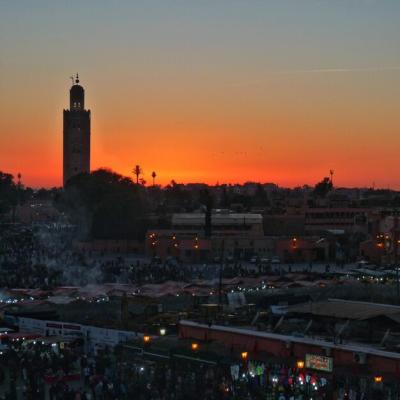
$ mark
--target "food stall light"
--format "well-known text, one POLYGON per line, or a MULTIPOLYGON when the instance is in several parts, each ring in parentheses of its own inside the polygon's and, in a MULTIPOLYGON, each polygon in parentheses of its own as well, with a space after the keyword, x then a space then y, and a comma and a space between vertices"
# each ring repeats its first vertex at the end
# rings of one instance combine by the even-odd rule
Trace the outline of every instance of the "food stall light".
POLYGON ((147 335, 146 334, 143 338, 144 343, 149 343, 150 341, 150 336, 147 335))
POLYGON ((191 345, 191 349, 194 351, 198 350, 199 346, 198 343, 192 343, 191 345))
POLYGON ((303 369, 305 364, 303 360, 298 360, 297 363, 297 368, 299 369, 303 369))
POLYGON ((377 383, 382 383, 383 381, 383 377, 379 375, 380 376, 375 376, 374 378, 374 382, 377 383))
POLYGON ((247 360, 248 356, 248 352, 245 351, 241 353, 241 357, 243 360, 247 360))
POLYGON ((164 328, 160 328, 160 335, 163 336, 166 334, 166 329, 164 328))

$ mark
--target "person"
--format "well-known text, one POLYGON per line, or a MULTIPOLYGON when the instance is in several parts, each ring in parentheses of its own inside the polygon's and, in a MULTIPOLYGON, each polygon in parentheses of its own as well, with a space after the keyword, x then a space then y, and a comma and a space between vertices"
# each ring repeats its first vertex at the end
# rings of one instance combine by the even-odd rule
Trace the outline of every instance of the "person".
POLYGON ((56 387, 53 382, 49 390, 49 394, 50 400, 55 400, 57 395, 57 391, 56 387))
POLYGON ((330 266, 328 263, 325 268, 325 272, 328 273, 330 272, 330 266))

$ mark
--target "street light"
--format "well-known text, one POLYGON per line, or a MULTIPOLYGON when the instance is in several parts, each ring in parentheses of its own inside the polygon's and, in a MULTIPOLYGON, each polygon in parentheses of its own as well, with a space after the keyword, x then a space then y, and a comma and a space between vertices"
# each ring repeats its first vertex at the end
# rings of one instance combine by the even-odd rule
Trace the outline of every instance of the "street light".
POLYGON ((304 361, 302 360, 298 360, 296 364, 298 369, 303 369, 305 365, 304 361))
POLYGON ((144 343, 148 344, 149 343, 151 339, 150 336, 146 335, 142 337, 144 338, 143 339, 144 343))
POLYGON ((191 348, 193 351, 197 351, 199 347, 198 343, 193 343, 191 344, 191 348))

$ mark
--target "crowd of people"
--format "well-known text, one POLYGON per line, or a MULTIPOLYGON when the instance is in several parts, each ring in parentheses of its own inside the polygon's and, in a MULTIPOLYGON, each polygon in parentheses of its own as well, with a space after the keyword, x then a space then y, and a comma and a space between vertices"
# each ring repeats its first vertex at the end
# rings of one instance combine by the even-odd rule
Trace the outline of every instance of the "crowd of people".
MULTIPOLYGON (((217 279, 221 271, 219 263, 205 264, 184 265, 173 259, 165 261, 155 258, 151 260, 130 257, 112 256, 81 250, 73 250, 67 245, 71 233, 69 229, 49 227, 43 227, 29 228, 16 225, 3 230, 0 234, 0 287, 17 288, 49 288, 61 285, 85 286, 90 283, 132 283, 136 284, 159 283, 167 281, 184 281, 188 282, 195 279, 217 279)), ((253 276, 274 272, 270 265, 258 264, 250 267, 239 262, 225 262, 222 272, 223 277, 228 278, 236 276, 253 276)))
POLYGON ((9 400, 126 400, 134 398, 140 400, 159 400, 198 399, 212 400, 232 398, 231 385, 222 377, 217 375, 216 369, 201 365, 196 368, 178 364, 155 363, 138 358, 127 360, 120 351, 116 352, 105 348, 94 355, 85 353, 83 347, 69 347, 61 348, 39 340, 34 340, 13 342, 8 351, 0 355, 0 399, 9 400))
POLYGON ((57 343, 46 342, 32 339, 33 340, 25 340, 9 341, 7 344, 7 350, 2 351, 1 358, 1 366, 3 379, 0 387, 2 390, 5 399, 16 399, 22 395, 24 400, 37 399, 45 399, 46 385, 46 380, 56 379, 61 382, 64 378, 76 374, 80 375, 79 352, 72 348, 61 349, 57 343))

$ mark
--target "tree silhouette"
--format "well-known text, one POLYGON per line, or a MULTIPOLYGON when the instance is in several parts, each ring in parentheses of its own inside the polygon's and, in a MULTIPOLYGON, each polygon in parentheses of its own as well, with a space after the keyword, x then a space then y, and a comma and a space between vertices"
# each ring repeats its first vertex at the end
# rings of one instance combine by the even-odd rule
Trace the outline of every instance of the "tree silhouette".
POLYGON ((153 182, 153 186, 155 186, 155 180, 156 176, 157 176, 155 171, 153 171, 151 175, 152 177, 153 182))
POLYGON ((143 239, 147 228, 147 202, 145 198, 145 188, 135 184, 128 178, 108 170, 100 169, 89 174, 85 173, 74 176, 68 182, 61 197, 58 201, 58 207, 69 214, 70 218, 80 229, 80 236, 86 239, 143 239))
POLYGON ((0 172, 0 214, 4 214, 8 212, 12 208, 16 207, 17 204, 18 190, 17 186, 14 181, 13 175, 6 173, 0 172))
POLYGON ((134 169, 132 171, 133 173, 136 177, 136 184, 139 184, 139 177, 142 173, 142 167, 141 169, 140 165, 136 165, 134 169))
POLYGON ((331 179, 328 177, 324 177, 323 180, 316 184, 316 185, 313 191, 313 194, 318 197, 325 197, 332 189, 333 188, 331 179))

